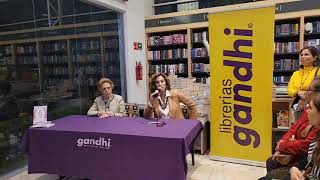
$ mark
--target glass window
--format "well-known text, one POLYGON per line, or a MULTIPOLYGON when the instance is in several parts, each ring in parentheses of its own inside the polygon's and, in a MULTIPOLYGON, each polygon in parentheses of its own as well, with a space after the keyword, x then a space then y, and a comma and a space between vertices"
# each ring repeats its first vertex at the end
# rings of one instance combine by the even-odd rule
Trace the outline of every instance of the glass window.
POLYGON ((54 120, 61 117, 73 114, 86 114, 93 101, 99 94, 96 88, 96 82, 103 77, 110 78, 115 84, 114 93, 125 97, 126 92, 124 87, 125 75, 120 68, 124 61, 120 53, 119 48, 121 34, 121 15, 117 12, 78 0, 63 1, 49 0, 50 6, 44 0, 11 0, 0 2, 0 52, 0 176, 20 167, 26 165, 26 156, 23 151, 21 141, 27 129, 32 123, 33 105, 48 105, 48 120, 54 120), (11 10, 20 7, 18 12, 11 10), (47 7, 55 7, 48 10, 47 7))

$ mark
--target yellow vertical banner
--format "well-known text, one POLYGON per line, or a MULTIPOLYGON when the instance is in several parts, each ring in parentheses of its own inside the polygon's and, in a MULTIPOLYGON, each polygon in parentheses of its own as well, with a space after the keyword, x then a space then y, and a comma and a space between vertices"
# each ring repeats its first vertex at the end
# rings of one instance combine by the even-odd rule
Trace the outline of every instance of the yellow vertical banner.
POLYGON ((211 95, 211 153, 212 157, 217 159, 224 158, 231 161, 236 160, 247 162, 263 162, 271 155, 272 133, 272 91, 274 35, 274 20, 275 8, 273 6, 246 10, 241 10, 209 14, 210 57, 211 95))

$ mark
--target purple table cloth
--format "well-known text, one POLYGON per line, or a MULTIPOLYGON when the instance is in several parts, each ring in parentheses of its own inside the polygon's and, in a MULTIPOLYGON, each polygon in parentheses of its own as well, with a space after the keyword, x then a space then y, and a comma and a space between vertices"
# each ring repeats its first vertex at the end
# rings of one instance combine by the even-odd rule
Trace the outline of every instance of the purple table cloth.
POLYGON ((101 119, 94 117, 89 117, 78 115, 72 115, 54 121, 55 125, 49 128, 29 128, 25 137, 26 150, 28 155, 28 173, 45 173, 69 176, 87 177, 96 180, 186 180, 187 169, 186 156, 190 151, 193 141, 202 129, 201 123, 196 120, 170 120, 160 119, 167 124, 161 127, 148 123, 149 121, 143 118, 119 117, 114 117, 106 119, 101 119))

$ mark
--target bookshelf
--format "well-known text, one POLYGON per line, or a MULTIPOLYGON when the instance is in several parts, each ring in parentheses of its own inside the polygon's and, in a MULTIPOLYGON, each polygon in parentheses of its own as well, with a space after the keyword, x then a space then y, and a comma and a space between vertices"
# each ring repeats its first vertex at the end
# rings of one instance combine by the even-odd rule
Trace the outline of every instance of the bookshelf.
POLYGON ((148 74, 151 75, 151 74, 161 72, 172 75, 177 75, 183 77, 189 76, 188 75, 189 58, 188 51, 189 37, 186 29, 170 32, 158 32, 147 34, 147 55, 149 70, 148 74))
POLYGON ((272 147, 272 151, 273 153, 276 146, 276 143, 280 140, 282 136, 286 133, 293 122, 293 114, 291 114, 290 109, 291 111, 292 98, 273 98, 272 101, 272 147), (286 122, 281 122, 281 121, 285 121, 286 122))
POLYGON ((208 42, 209 38, 208 28, 207 27, 205 28, 196 28, 192 29, 191 44, 191 56, 192 66, 191 71, 192 77, 199 78, 205 78, 210 77, 210 63, 209 65, 210 59, 209 54, 203 42, 203 35, 208 42))
MULTIPOLYGON (((106 37, 102 39, 103 43, 102 42, 103 47, 102 48, 103 52, 102 53, 103 57, 102 66, 102 74, 107 77, 113 77, 113 80, 115 84, 121 84, 120 69, 120 65, 119 46, 119 39, 116 37, 106 37)), ((114 92, 120 92, 120 86, 115 86, 114 92)))
POLYGON ((12 61, 16 62, 14 64, 16 71, 16 80, 19 81, 34 82, 38 82, 39 78, 39 71, 40 65, 39 58, 39 54, 37 50, 39 44, 35 42, 31 42, 33 43, 26 43, 14 45, 15 60, 12 61))
POLYGON ((286 86, 288 83, 292 74, 295 70, 299 69, 299 54, 298 54, 300 47, 300 18, 294 18, 292 19, 277 20, 275 23, 275 29, 274 44, 275 48, 274 61, 274 66, 273 81, 275 85, 286 86))
POLYGON ((54 85, 55 84, 59 83, 63 83, 64 80, 70 78, 69 75, 70 63, 68 62, 69 58, 68 53, 69 53, 67 44, 67 40, 60 40, 58 41, 53 41, 45 42, 41 43, 41 48, 40 50, 42 58, 43 76, 44 83, 45 87, 49 87, 54 85))
POLYGON ((72 62, 73 70, 73 77, 77 79, 77 80, 81 87, 89 76, 93 77, 93 79, 97 80, 98 78, 102 76, 102 65, 101 42, 100 37, 94 37, 92 38, 75 39, 71 41, 72 62))
MULTIPOLYGON (((58 84, 63 84, 68 81, 72 82, 74 84, 77 80, 85 85, 90 77, 95 82, 105 76, 110 78, 117 84, 121 84, 120 69, 119 44, 119 40, 117 34, 109 34, 96 33, 95 36, 82 36, 81 34, 76 37, 63 38, 43 39, 40 42, 33 39, 27 42, 16 43, 12 42, 0 45, 0 75, 1 79, 6 79, 12 81, 31 83, 41 83, 42 89, 46 89, 58 84), (83 76, 79 77, 79 72, 83 76)), ((121 87, 116 85, 114 92, 121 94, 121 87)))
POLYGON ((150 76, 154 73, 161 72, 165 73, 169 75, 176 75, 179 77, 193 77, 201 80, 210 77, 209 60, 209 55, 202 40, 202 35, 204 31, 208 40, 208 27, 203 27, 201 28, 193 28, 183 29, 175 31, 170 32, 166 31, 147 33, 146 38, 147 36, 147 50, 146 54, 148 61, 148 75, 150 76))
MULTIPOLYGON (((0 46, 0 77, 2 76, 6 76, 7 74, 11 74, 11 72, 15 63, 13 60, 13 46, 11 45, 2 45, 4 46, 0 46)), ((10 79, 10 77, 4 77, 1 79, 10 79)))
POLYGON ((316 46, 320 51, 320 16, 313 16, 311 17, 306 17, 304 21, 305 21, 305 25, 304 40, 304 44, 305 46, 310 45, 316 46))

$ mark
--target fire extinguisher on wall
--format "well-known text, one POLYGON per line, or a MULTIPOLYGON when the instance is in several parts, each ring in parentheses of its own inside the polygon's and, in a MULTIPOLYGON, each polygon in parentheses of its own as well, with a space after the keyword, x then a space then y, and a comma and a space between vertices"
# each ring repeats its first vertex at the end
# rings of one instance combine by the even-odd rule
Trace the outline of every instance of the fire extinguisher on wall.
POLYGON ((142 70, 142 66, 141 62, 136 62, 136 80, 142 80, 142 76, 143 78, 142 74, 143 74, 142 70))

